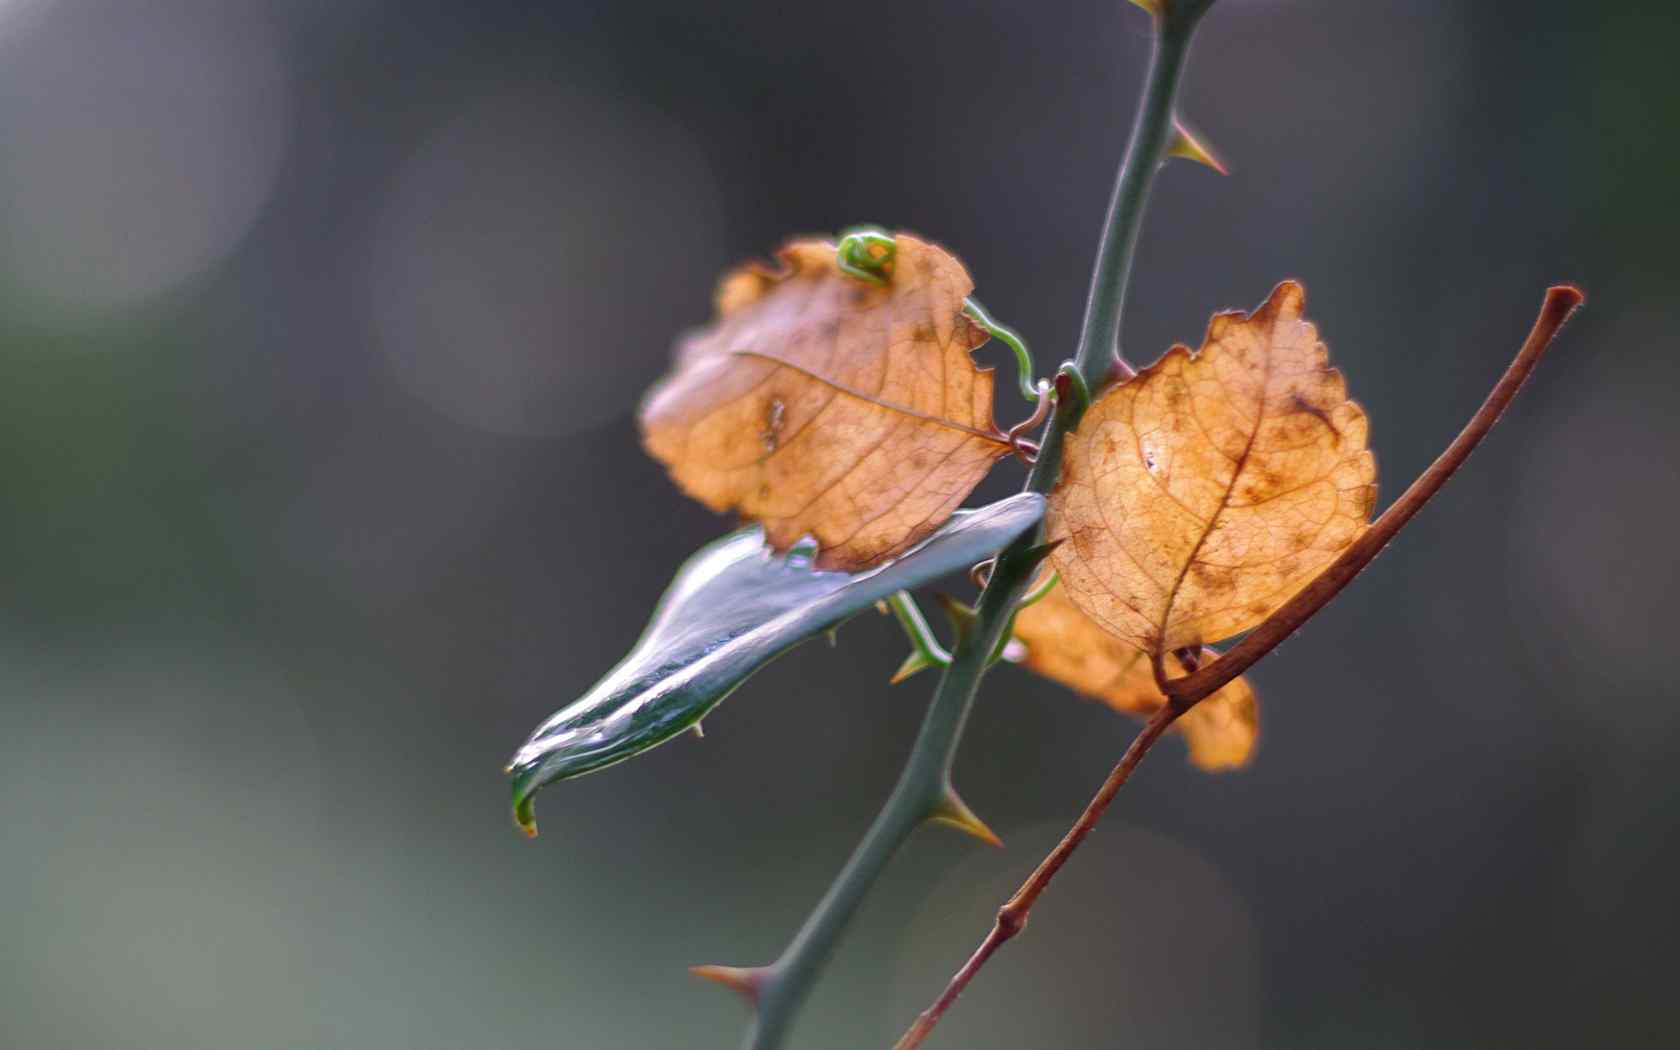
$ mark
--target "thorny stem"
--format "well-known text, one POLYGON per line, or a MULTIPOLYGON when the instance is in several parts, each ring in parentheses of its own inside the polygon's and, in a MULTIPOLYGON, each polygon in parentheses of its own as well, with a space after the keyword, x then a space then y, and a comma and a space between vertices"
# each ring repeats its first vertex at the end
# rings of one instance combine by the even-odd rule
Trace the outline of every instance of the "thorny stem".
POLYGON ((921 1046, 939 1020, 988 960, 1004 944, 1025 927, 1031 908, 1063 865, 1086 838, 1144 756, 1179 716, 1248 669, 1321 609, 1385 547, 1464 462, 1505 410, 1565 321, 1584 300, 1581 292, 1571 286, 1550 287, 1535 323, 1524 345, 1474 416, 1442 455, 1328 568, 1219 659, 1184 676, 1164 682, 1168 701, 1143 728, 1068 832, 998 912, 991 931, 934 1002, 903 1035, 894 1050, 913 1050, 921 1046))
POLYGON ((1192 35, 1210 0, 1181 0, 1157 18, 1157 31, 1146 88, 1138 110, 1110 204, 1088 298, 1076 362, 1089 388, 1095 393, 1110 371, 1129 372, 1119 348, 1121 322, 1130 272, 1153 177, 1164 156, 1174 128, 1174 99, 1192 35))
POLYGON ((1185 708, 1169 703, 1156 712, 1145 725, 1080 817, 1061 842, 1039 865, 1028 879, 999 910, 993 927, 983 942, 951 980, 932 1005, 921 1014, 895 1045, 894 1050, 909 1050, 921 1046, 943 1015, 997 948, 1024 929, 1032 906, 1071 854, 1089 833, 1142 758, 1185 708))
POLYGON ((796 1009, 865 894, 897 848, 918 825, 939 815, 951 794, 949 775, 956 744, 966 721, 975 691, 1016 597, 1012 588, 999 588, 993 584, 983 593, 976 623, 955 648, 898 783, 859 846, 782 956, 762 974, 755 987, 757 1013, 744 1045, 750 1050, 768 1050, 780 1046, 796 1009))
MULTIPOLYGON (((1039 530, 1031 530, 1003 550, 977 604, 976 615, 953 650, 899 780, 865 836, 798 933, 773 965, 753 972, 749 989, 757 1009, 744 1044, 745 1050, 776 1050, 782 1043, 792 1018, 866 893, 898 847, 920 823, 940 816, 956 797, 950 786, 950 769, 981 678, 990 665, 1046 551, 1038 545, 1039 530)), ((1026 484, 1026 492, 1048 493, 1058 475, 1064 438, 1087 408, 1087 398, 1073 395, 1077 387, 1096 390, 1113 370, 1123 297, 1144 205, 1173 129, 1173 103, 1193 29, 1209 0, 1179 0, 1180 13, 1161 17, 1143 97, 1120 170, 1107 216, 1077 357, 1058 377, 1056 406, 1026 484)))

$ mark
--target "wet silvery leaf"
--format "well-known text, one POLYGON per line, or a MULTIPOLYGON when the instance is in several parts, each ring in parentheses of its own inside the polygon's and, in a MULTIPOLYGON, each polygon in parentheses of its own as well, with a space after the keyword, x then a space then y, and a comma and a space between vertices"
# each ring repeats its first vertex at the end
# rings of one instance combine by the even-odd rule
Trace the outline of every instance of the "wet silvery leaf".
POLYGON ((958 512, 933 535, 894 561, 858 574, 816 570, 814 544, 795 545, 784 557, 767 549, 761 528, 747 528, 708 544, 683 564, 631 653, 590 691, 543 723, 510 762, 516 821, 534 836, 533 797, 547 783, 588 773, 650 749, 696 724, 753 672, 787 650, 889 595, 982 561, 1040 521, 1046 502, 1036 494, 1021 494, 977 510, 958 512))

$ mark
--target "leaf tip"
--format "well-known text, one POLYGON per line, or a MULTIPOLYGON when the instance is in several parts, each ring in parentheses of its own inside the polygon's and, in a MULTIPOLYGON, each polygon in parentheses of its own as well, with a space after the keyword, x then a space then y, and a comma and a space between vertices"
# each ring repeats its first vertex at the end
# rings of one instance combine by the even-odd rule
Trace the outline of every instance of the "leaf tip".
POLYGON ((527 794, 516 798, 513 813, 516 826, 528 839, 535 839, 538 835, 538 830, 534 815, 534 795, 527 794))

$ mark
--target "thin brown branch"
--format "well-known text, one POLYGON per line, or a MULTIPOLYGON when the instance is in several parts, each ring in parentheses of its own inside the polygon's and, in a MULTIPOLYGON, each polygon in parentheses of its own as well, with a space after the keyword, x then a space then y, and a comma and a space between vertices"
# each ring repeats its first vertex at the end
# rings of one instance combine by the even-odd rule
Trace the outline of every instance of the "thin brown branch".
POLYGON ((1155 713, 1140 732, 1076 821, 1053 850, 1045 857, 1027 880, 999 910, 992 928, 983 942, 951 980, 935 1002, 922 1013, 895 1045, 894 1050, 913 1050, 921 1045, 950 1006, 961 994, 973 977, 997 949, 1025 928, 1031 908, 1064 864, 1089 834, 1145 754, 1187 707, 1169 702, 1155 713))
POLYGON ((1167 683, 1167 692, 1188 704, 1209 695, 1241 674, 1276 647, 1331 600, 1380 553, 1462 465, 1507 408, 1559 330, 1585 298, 1578 288, 1565 285, 1550 288, 1527 340, 1473 417, 1451 444, 1376 521, 1323 572, 1216 661, 1188 675, 1167 683))
MULTIPOLYGON (((1139 733, 1070 830, 998 912, 992 930, 932 1004, 895 1045, 895 1050, 913 1050, 920 1047, 945 1013, 992 955, 1026 926, 1030 910, 1064 864, 1086 838, 1147 752, 1181 714, 1243 673, 1323 607, 1380 552, 1465 461, 1513 399, 1562 325, 1583 301, 1583 294, 1571 285, 1549 288, 1536 323, 1520 351, 1475 415, 1448 448, 1361 537, 1317 577, 1238 644, 1210 664, 1198 668, 1187 659, 1191 674, 1161 682, 1169 699, 1139 733)), ((1161 677, 1161 653, 1155 653, 1157 676, 1161 677)))

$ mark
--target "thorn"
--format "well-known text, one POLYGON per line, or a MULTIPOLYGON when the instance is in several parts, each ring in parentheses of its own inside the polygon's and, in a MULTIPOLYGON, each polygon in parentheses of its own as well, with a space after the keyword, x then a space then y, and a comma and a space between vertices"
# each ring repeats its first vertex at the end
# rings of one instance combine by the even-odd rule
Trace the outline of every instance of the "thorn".
POLYGON ((698 739, 704 740, 705 736, 702 723, 697 721, 690 728, 690 732, 698 739))
POLYGON ((771 978, 772 972, 769 967, 737 967, 709 964, 689 967, 689 971, 693 976, 720 984, 733 990, 756 1005, 763 987, 771 978))
POLYGON ((890 608, 888 604, 885 600, 878 600, 874 602, 874 607, 877 613, 884 616, 890 614, 890 608))
POLYGON ((1131 0, 1129 1, 1158 19, 1162 13, 1159 0, 1131 0))
POLYGON ((913 650, 906 658, 889 680, 890 685, 898 684, 923 670, 935 667, 941 666, 938 662, 919 650, 913 650))
POLYGON ((1018 556, 1029 565, 1035 567, 1047 558, 1065 541, 1066 536, 1049 542, 1032 547, 1022 553, 1018 556))
POLYGON ((959 638, 966 638, 977 622, 978 615, 972 607, 942 592, 935 592, 934 597, 946 614, 959 638))
POLYGON ((967 805, 948 783, 941 798, 929 814, 927 820, 956 828, 994 847, 1002 848, 1002 841, 967 805))
POLYGON ((1230 174, 1224 164, 1199 137, 1175 116, 1173 126, 1173 133, 1165 151, 1166 156, 1187 159, 1204 165, 1223 175, 1230 174))

